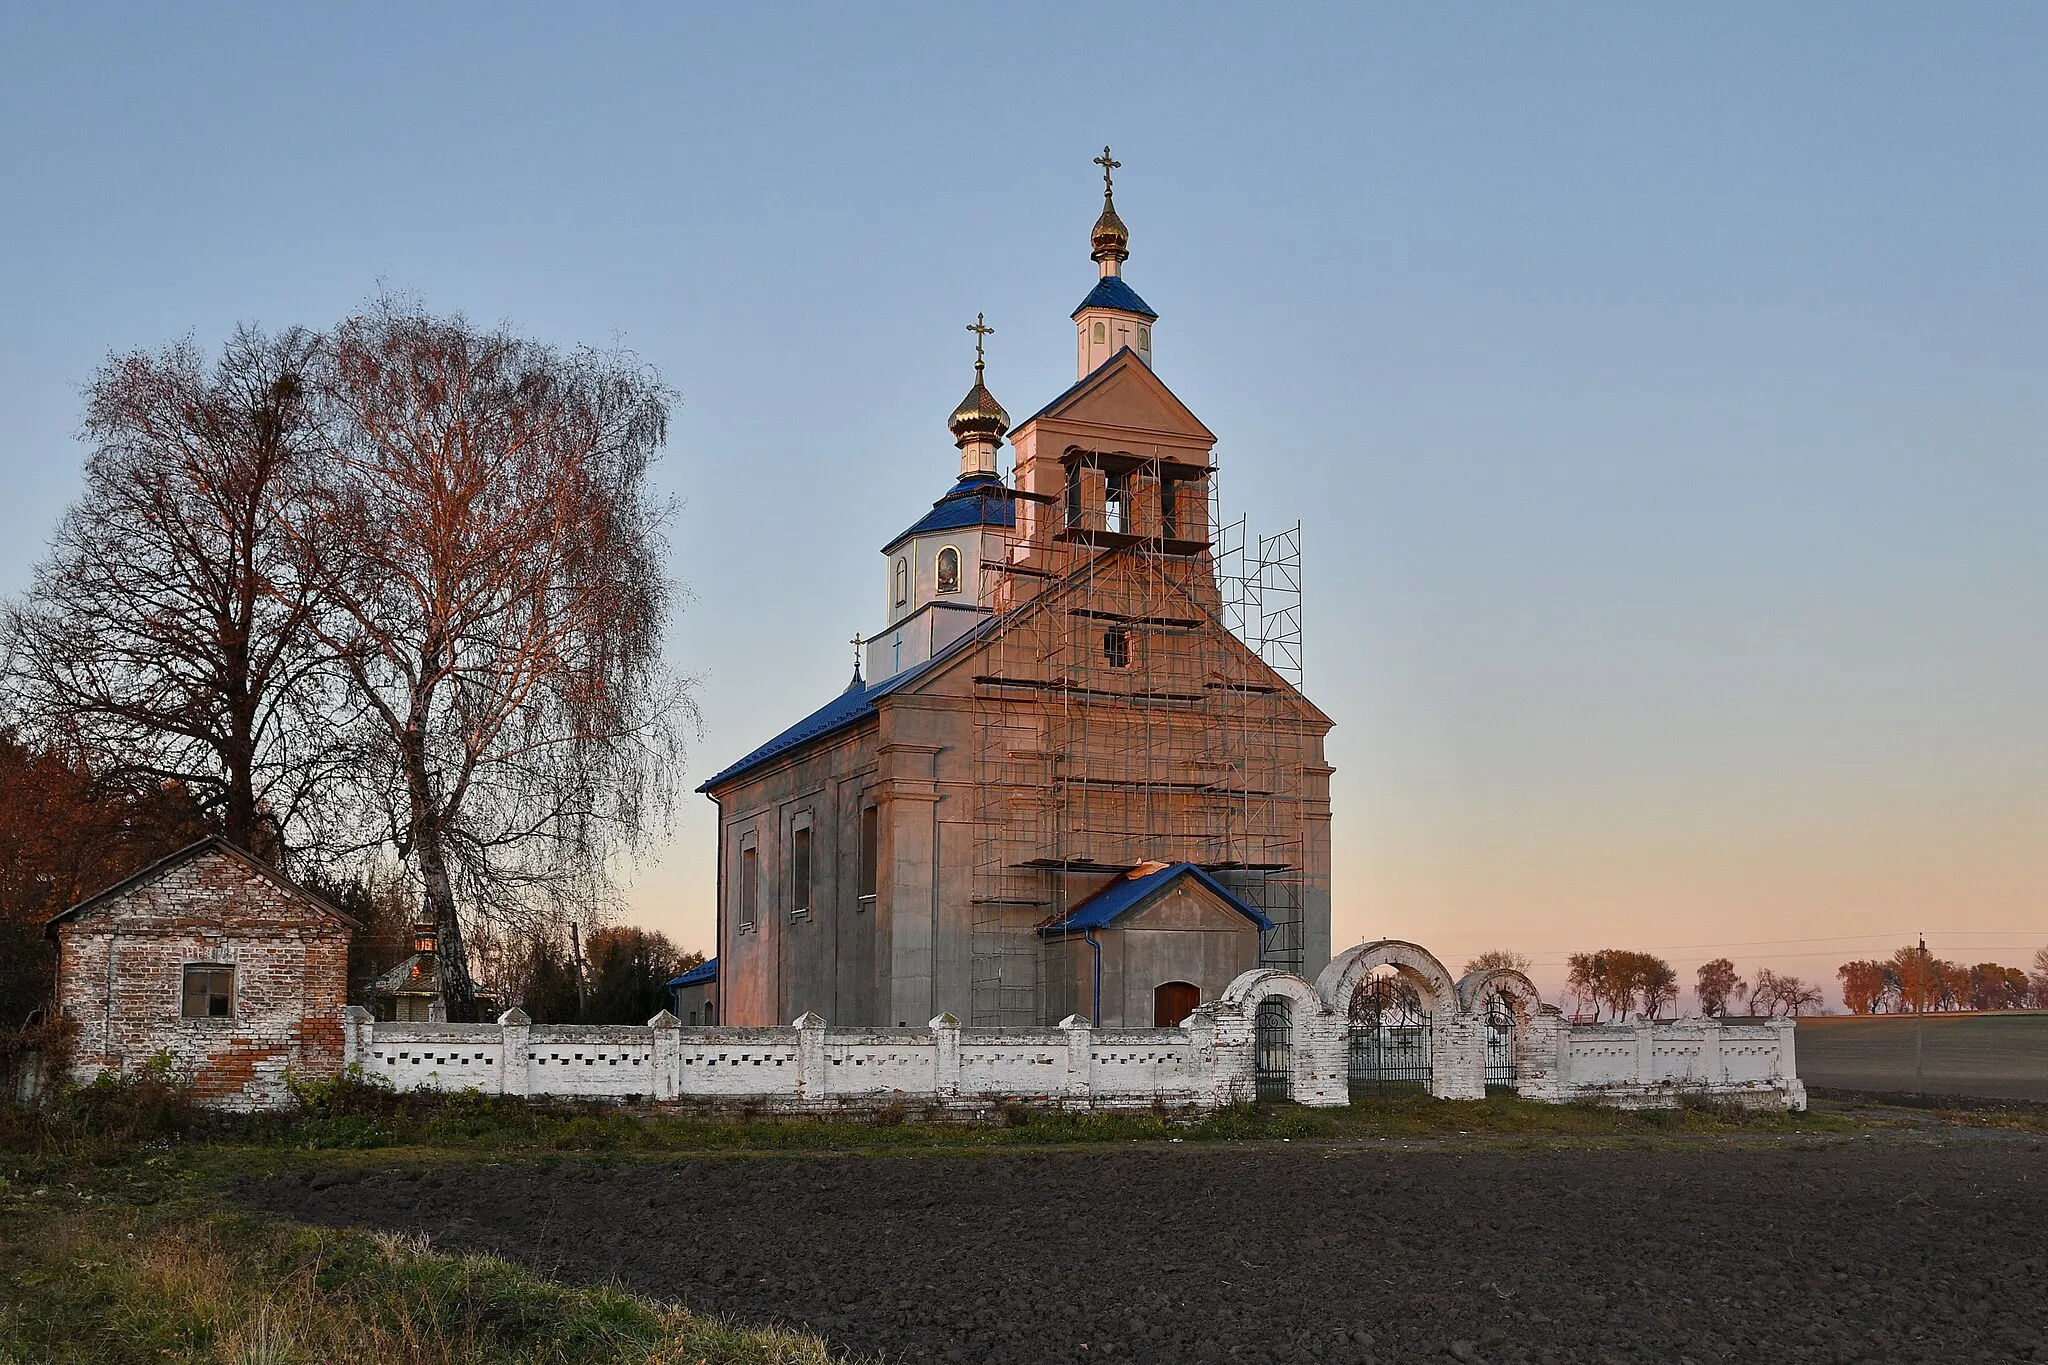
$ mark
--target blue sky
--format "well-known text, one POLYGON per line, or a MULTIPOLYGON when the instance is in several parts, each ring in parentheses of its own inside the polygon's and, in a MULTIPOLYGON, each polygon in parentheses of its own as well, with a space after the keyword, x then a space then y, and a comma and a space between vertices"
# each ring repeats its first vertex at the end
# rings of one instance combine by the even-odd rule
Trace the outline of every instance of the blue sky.
MULTIPOLYGON (((0 7, 0 592, 17 592, 78 480, 79 387, 105 353, 192 335, 212 346, 237 322, 327 324, 382 284, 561 343, 624 344, 683 391, 661 479, 682 499, 672 566, 695 596, 671 636, 674 663, 702 679, 701 778, 843 685, 850 637, 880 615, 882 543, 942 491, 958 462, 942 423, 971 376, 967 320, 989 314, 991 386, 1013 413, 1031 412, 1073 378, 1068 312, 1088 287, 1099 147, 1115 144, 1133 284, 1159 312, 1157 370, 1220 436, 1224 500, 1262 526, 1305 523, 1309 692, 1334 718, 1337 941, 1394 933, 1458 958, 1484 948, 1663 947, 1683 967, 1718 950, 1816 975, 1922 928, 1945 956, 2021 961, 2048 936, 2048 98, 2048 11, 2028 6, 1028 7, 0 7)), ((709 946, 710 806, 691 796, 661 857, 635 874, 636 917, 709 946)))

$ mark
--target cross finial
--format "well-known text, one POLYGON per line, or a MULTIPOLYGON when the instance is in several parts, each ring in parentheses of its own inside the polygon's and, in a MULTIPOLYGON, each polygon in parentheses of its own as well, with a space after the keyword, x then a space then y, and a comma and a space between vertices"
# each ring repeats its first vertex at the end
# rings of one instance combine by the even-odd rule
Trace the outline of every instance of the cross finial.
POLYGON ((993 335, 996 329, 985 324, 985 315, 978 312, 976 323, 967 325, 966 330, 977 334, 976 347, 976 367, 978 380, 984 368, 984 358, 983 347, 986 336, 993 335))
POLYGON ((856 668, 859 666, 861 649, 867 641, 857 632, 850 642, 854 649, 856 668))
POLYGON ((1113 170, 1121 167, 1122 163, 1112 158, 1110 146, 1105 145, 1101 156, 1094 159, 1093 163, 1102 167, 1105 183, 1105 197, 1109 197, 1113 189, 1111 174, 1113 170))

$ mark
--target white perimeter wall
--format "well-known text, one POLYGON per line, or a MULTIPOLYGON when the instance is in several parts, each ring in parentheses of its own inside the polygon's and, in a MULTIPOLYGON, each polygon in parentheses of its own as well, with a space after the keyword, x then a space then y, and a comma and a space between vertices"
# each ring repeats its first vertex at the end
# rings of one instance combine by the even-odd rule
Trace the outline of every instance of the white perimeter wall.
MULTIPOLYGON (((1288 996, 1295 1021, 1285 1089, 1299 1103, 1324 1106, 1348 1104, 1346 1022, 1301 979, 1268 970, 1242 976, 1221 1001, 1202 1007, 1180 1028, 1107 1030, 1073 1017, 1050 1029, 964 1029, 948 1015, 921 1029, 836 1029, 810 1014, 783 1028, 683 1027, 666 1011, 646 1026, 538 1026, 515 1010, 484 1026, 378 1022, 356 1007, 346 1011, 347 1061, 401 1089, 574 1099, 719 1102, 795 1111, 870 1109, 899 1104, 972 1108, 1011 1103, 1071 1109, 1215 1108, 1254 1099, 1258 1081, 1252 1022, 1267 994, 1288 996)), ((1688 1097, 1711 1097, 1757 1107, 1804 1109, 1789 1020, 1737 1025, 1711 1020, 1576 1027, 1546 1007, 1521 1016, 1516 1031, 1516 1091, 1525 1098, 1551 1102, 1592 1101, 1627 1106, 1671 1106, 1688 1097)), ((1475 1013, 1447 1013, 1435 1024, 1433 1094, 1443 1099, 1483 1099, 1486 1026, 1475 1013)))

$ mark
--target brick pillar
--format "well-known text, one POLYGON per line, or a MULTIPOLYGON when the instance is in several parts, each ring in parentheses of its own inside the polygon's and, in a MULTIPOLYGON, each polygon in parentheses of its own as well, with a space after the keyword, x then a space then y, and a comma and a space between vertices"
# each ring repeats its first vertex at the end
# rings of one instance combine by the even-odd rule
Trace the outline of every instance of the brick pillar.
POLYGON ((674 1100, 678 1096, 680 1085, 680 1020, 665 1008, 648 1021, 652 1033, 649 1068, 650 1095, 656 1101, 674 1100))
POLYGON ((1639 1014, 1631 1021, 1635 1050, 1635 1081, 1638 1086, 1649 1087, 1654 1085, 1654 1022, 1639 1014))
POLYGON ((1566 1046, 1570 1028, 1560 1015, 1544 1009, 1517 1027, 1516 1088, 1517 1096, 1526 1099, 1553 1102, 1562 1101, 1567 1080, 1566 1046))
POLYGON ((1466 1100, 1484 1098, 1484 1028, 1480 1018, 1446 1005, 1432 1012, 1432 1060, 1431 1095, 1437 1099, 1466 1100))
POLYGON ((501 1014, 497 1021, 501 1030, 501 1049, 499 1085, 501 1094, 524 1097, 531 1095, 529 1049, 531 1020, 523 1011, 515 1007, 501 1014))
POLYGON ((1719 1017, 1706 1017, 1702 1024, 1701 1067, 1703 1083, 1710 1088, 1718 1087, 1725 1083, 1726 1075, 1721 1056, 1721 1039, 1722 1025, 1719 1017))
POLYGON ((367 1070, 374 1038, 374 1016, 363 1007, 350 1005, 342 1009, 343 1050, 342 1065, 344 1069, 353 1066, 367 1070))
POLYGON ((807 1011, 791 1022, 797 1033, 799 1060, 797 1094, 799 1099, 811 1102, 821 1102, 827 1094, 827 1059, 825 1053, 826 1021, 815 1013, 807 1011))
POLYGON ((1253 1102, 1256 1098, 1256 1055, 1253 1018, 1235 1004, 1218 1002, 1214 1017, 1213 1057, 1211 1074, 1213 1081, 1212 1103, 1218 1107, 1253 1102))
POLYGON ((1090 1057, 1092 1042, 1092 1027, 1090 1021, 1078 1015, 1069 1015, 1057 1025, 1066 1034, 1068 1055, 1064 1092, 1068 1098, 1086 1101, 1092 1099, 1092 1063, 1090 1057))
POLYGON ((931 1019, 928 1024, 934 1035, 937 1054, 935 1084, 937 1097, 942 1103, 959 1097, 961 1092, 960 1021, 948 1011, 931 1019))

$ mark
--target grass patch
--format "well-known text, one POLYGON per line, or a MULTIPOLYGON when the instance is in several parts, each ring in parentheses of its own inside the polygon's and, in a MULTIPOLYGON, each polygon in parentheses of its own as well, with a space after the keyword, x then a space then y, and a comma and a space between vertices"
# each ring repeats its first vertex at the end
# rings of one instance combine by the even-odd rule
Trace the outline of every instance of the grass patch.
POLYGON ((108 1203, 72 1188, 12 1191, 0 1228, 0 1364, 174 1360, 270 1365, 356 1360, 425 1365, 510 1362, 557 1365, 635 1362, 663 1365, 823 1365, 833 1358, 816 1339, 780 1331, 741 1329, 611 1287, 565 1288, 494 1257, 440 1255, 420 1239, 259 1222, 219 1212, 192 1217, 108 1203))

